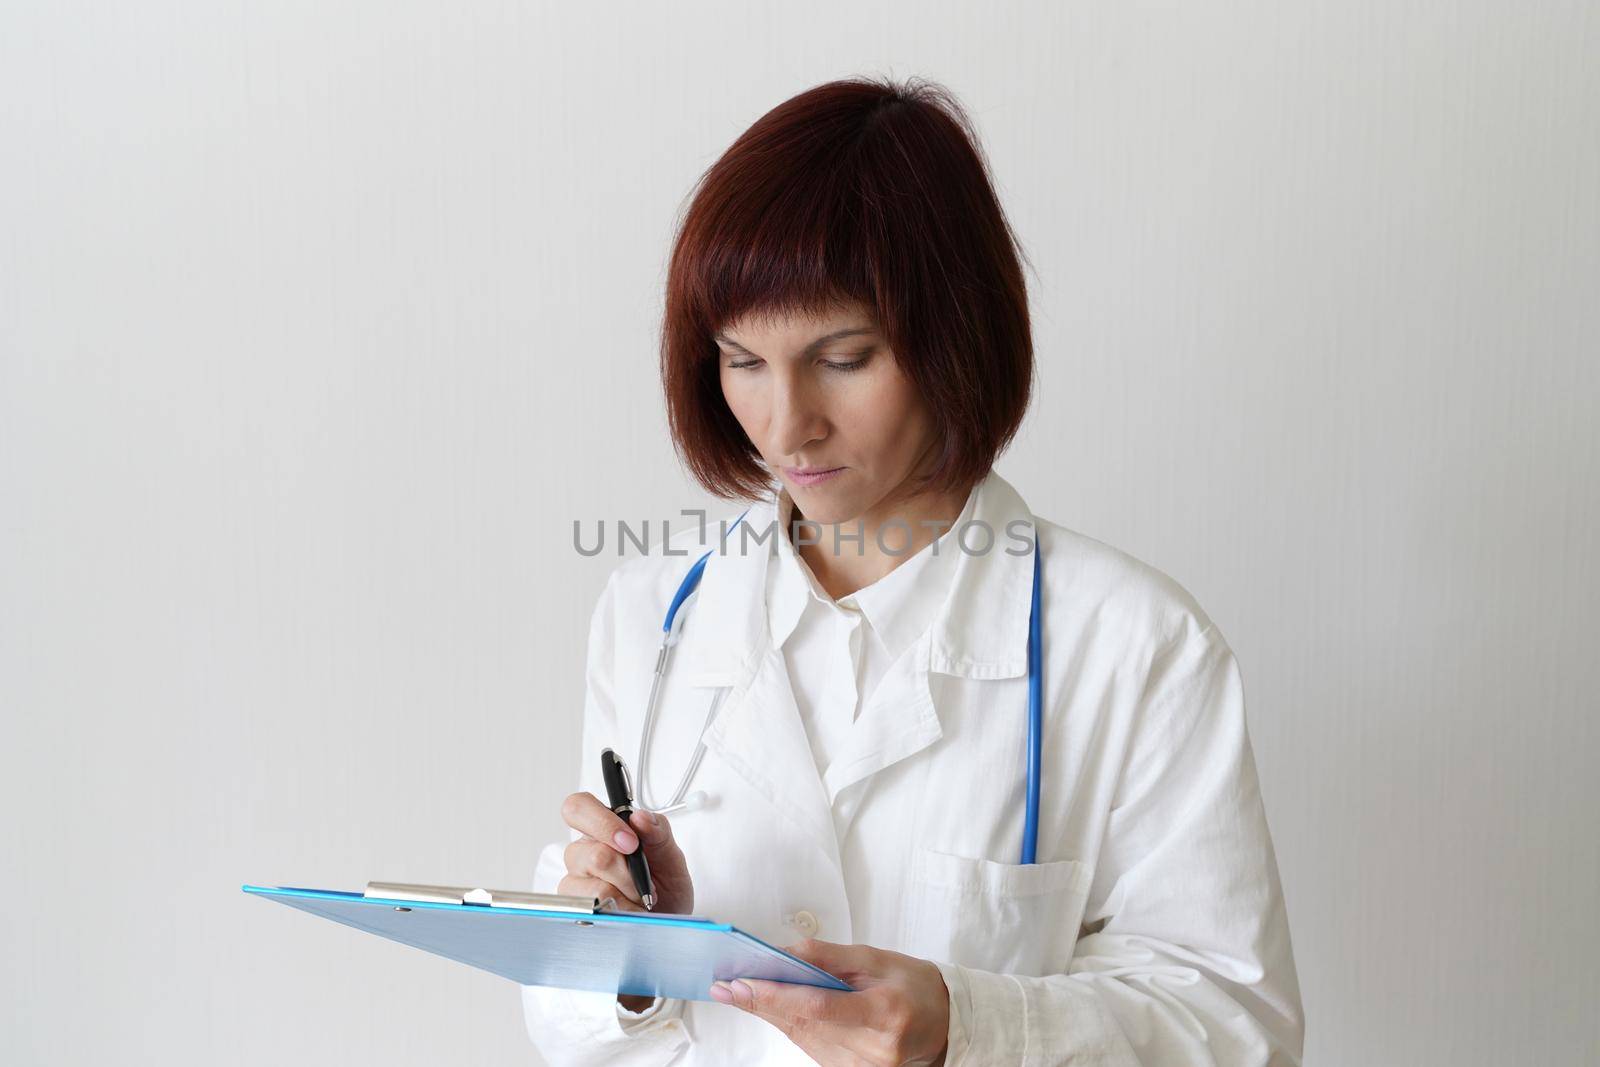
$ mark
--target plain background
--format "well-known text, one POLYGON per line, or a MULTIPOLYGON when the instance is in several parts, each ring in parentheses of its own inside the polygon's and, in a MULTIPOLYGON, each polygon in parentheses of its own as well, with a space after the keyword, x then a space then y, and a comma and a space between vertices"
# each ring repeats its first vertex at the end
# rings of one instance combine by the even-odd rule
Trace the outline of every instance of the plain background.
POLYGON ((244 881, 359 888, 370 878, 524 885, 575 778, 586 620, 615 558, 574 552, 572 522, 660 519, 708 502, 683 475, 664 430, 655 366, 662 277, 675 219, 698 174, 760 113, 813 84, 854 73, 928 76, 955 91, 978 123, 1002 199, 1028 251, 1040 378, 1028 425, 999 468, 1040 514, 1129 551, 1175 577, 1206 606, 1238 654, 1309 1016, 1309 1063, 1421 1065, 1592 1062, 1600 1049, 1595 614, 1600 212, 1600 31, 1594 6, 1562 3, 860 4, 17 4, 0 7, 0 921, 0 1047, 14 1064, 536 1063, 512 984, 240 894, 244 881))

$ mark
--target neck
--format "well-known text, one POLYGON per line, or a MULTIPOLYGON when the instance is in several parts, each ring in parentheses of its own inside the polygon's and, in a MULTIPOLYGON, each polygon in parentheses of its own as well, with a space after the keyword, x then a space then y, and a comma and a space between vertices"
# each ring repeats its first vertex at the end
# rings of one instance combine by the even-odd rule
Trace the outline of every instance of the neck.
MULTIPOLYGON (((964 493, 924 493, 910 499, 884 502, 859 518, 836 524, 813 523, 801 528, 806 539, 818 543, 797 545, 796 550, 827 593, 837 600, 881 579, 941 536, 960 515, 968 495, 964 493)), ((796 503, 786 535, 791 535, 795 523, 804 518, 796 503)))

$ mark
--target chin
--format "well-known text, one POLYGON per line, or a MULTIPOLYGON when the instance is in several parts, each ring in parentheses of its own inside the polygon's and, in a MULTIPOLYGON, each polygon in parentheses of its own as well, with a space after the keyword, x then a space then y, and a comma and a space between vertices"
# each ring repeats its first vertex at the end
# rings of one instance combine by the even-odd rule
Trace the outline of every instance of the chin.
POLYGON ((790 487, 790 495, 796 501, 806 520, 828 525, 853 522, 863 511, 858 500, 852 499, 836 498, 820 486, 812 489, 790 487))

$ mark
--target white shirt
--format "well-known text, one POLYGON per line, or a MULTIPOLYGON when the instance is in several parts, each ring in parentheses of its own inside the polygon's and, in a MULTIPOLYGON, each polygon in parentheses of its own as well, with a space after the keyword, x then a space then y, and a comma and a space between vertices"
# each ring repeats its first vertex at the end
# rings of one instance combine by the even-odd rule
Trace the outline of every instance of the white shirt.
MULTIPOLYGON (((820 774, 824 774, 852 731, 860 711, 891 664, 926 631, 947 594, 953 576, 956 532, 970 516, 975 487, 961 513, 934 541, 898 562, 887 575, 835 601, 824 589, 788 535, 772 538, 774 560, 769 563, 766 586, 769 625, 774 646, 783 650, 798 709, 820 774)), ((801 523, 793 532, 797 539, 814 541, 823 552, 833 552, 832 533, 801 523)), ((778 531, 790 532, 795 505, 786 488, 777 493, 778 531)), ((838 548, 841 555, 857 551, 857 544, 845 539, 855 531, 845 523, 838 548)), ((897 530, 882 538, 892 553, 905 541, 897 530)))
MULTIPOLYGON (((713 802, 671 820, 695 881, 695 910, 781 946, 795 942, 802 912, 823 940, 881 946, 935 962, 947 986, 951 1011, 947 1067, 1026 1063, 1298 1065, 1305 1029, 1286 910, 1248 736, 1241 671, 1219 628, 1181 584, 1122 551, 1034 516, 1010 484, 992 471, 969 500, 972 518, 995 536, 992 551, 955 553, 948 588, 929 625, 884 671, 819 775, 785 651, 776 644, 765 594, 772 544, 733 537, 713 549, 663 689, 650 771, 653 792, 670 789, 693 751, 709 694, 727 686, 695 785, 713 802), (1044 719, 1038 863, 1019 864, 1025 779, 1027 640, 1033 553, 1014 551, 1016 531, 1040 544, 1044 719)), ((663 1000, 625 1025, 613 995, 522 986, 528 1034, 552 1064, 809 1064, 809 1059, 777 1030, 751 1014, 706 1000, 663 1000)), ((698 531, 685 531, 664 551, 624 563, 613 572, 591 615, 579 787, 599 794, 599 749, 636 750, 665 607, 700 551, 698 531)), ((542 850, 532 887, 549 893, 562 876, 564 839, 542 850)), ((749 508, 749 526, 776 531, 777 500, 769 498, 749 508)))

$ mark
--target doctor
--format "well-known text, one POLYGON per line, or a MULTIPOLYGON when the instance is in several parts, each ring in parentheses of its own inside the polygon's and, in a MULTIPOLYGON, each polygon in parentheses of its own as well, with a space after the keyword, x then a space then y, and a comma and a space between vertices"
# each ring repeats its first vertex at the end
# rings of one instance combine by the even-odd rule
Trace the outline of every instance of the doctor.
POLYGON ((713 1002, 632 998, 523 986, 527 1032, 551 1064, 902 1064, 1289 1065, 1300 1061, 1304 1025, 1287 918, 1248 736, 1240 670, 1219 628, 1179 583, 1121 551, 1036 516, 992 464, 1020 426, 1030 396, 1033 354, 1017 251, 961 109, 937 87, 857 80, 818 86, 768 112, 706 174, 681 226, 669 273, 662 362, 669 425, 687 468, 714 494, 751 503, 614 570, 590 618, 579 784, 560 809, 572 837, 542 850, 534 889, 614 897, 623 908, 641 908, 623 857, 644 848, 662 911, 708 914, 782 946, 855 985, 852 994, 749 980, 712 987, 713 1002), (600 802, 599 751, 637 752, 666 610, 690 565, 710 550, 660 693, 642 802, 664 804, 695 757, 710 699, 720 693, 687 809, 621 822, 600 802), (1035 546, 1039 554, 1043 728, 1037 862, 1021 863, 1027 776, 1029 626, 1035 546))

